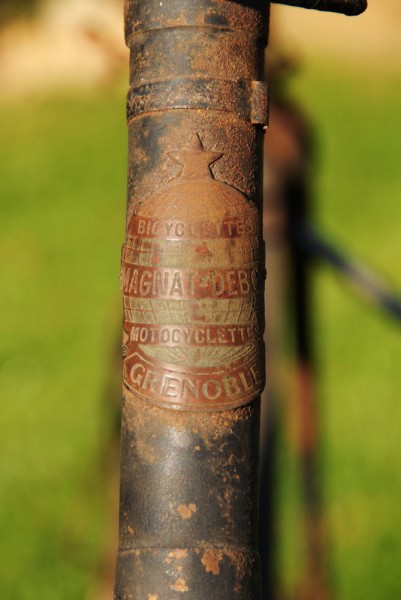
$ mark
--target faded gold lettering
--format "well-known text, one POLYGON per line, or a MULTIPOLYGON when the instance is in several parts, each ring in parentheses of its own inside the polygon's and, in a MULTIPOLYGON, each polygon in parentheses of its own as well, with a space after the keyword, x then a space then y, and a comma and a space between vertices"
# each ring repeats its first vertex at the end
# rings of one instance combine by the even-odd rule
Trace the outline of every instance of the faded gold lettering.
POLYGON ((220 384, 218 381, 214 380, 207 380, 207 381, 203 383, 202 388, 203 395, 209 400, 213 401, 220 397, 222 393, 222 389, 220 384))
POLYGON ((248 294, 250 290, 250 288, 248 280, 246 271, 242 270, 238 270, 238 277, 240 289, 242 294, 248 294))
POLYGON ((176 224, 175 233, 177 237, 181 237, 184 235, 185 231, 185 224, 181 222, 176 224))
POLYGON ((170 293, 171 296, 177 293, 181 296, 185 295, 184 294, 181 277, 181 273, 179 272, 175 272, 174 274, 173 281, 171 286, 170 293))
POLYGON ((172 397, 177 397, 179 389, 178 385, 179 387, 180 380, 176 378, 168 376, 165 376, 163 381, 162 392, 160 392, 164 395, 172 397))
POLYGON ((143 375, 145 371, 145 368, 140 364, 135 364, 131 369, 130 376, 131 380, 134 385, 140 386, 143 380, 143 375))
POLYGON ((138 229, 138 234, 144 234, 146 231, 146 221, 142 219, 139 219, 138 222, 138 226, 137 231, 138 229))
POLYGON ((223 381, 224 388, 225 390, 226 396, 234 395, 242 392, 239 386, 237 378, 233 376, 229 376, 231 377, 224 377, 222 381, 223 381))
POLYGON ((236 283, 235 276, 237 275, 237 280, 239 277, 239 271, 236 275, 236 271, 229 271, 227 274, 228 293, 233 296, 238 295, 238 291, 235 287, 236 283), (233 280, 234 277, 234 282, 233 280))
POLYGON ((191 381, 188 379, 183 379, 182 384, 182 397, 184 400, 187 396, 187 392, 189 392, 189 395, 193 397, 192 398, 197 400, 199 397, 199 391, 197 386, 195 382, 191 381))

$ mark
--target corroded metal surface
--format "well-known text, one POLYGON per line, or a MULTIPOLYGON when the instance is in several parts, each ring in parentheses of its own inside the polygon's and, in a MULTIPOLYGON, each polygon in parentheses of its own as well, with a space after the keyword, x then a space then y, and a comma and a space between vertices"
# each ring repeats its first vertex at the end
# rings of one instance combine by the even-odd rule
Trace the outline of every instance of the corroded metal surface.
POLYGON ((124 300, 124 353, 121 470, 120 537, 115 592, 116 599, 172 600, 185 597, 193 600, 260 599, 259 557, 257 553, 259 397, 264 385, 263 311, 264 249, 262 238, 261 178, 263 127, 267 121, 267 90, 263 80, 263 52, 267 37, 268 3, 256 1, 233 2, 226 0, 182 0, 178 1, 130 0, 126 4, 126 38, 131 51, 130 90, 128 95, 129 151, 127 229, 122 254, 121 286, 124 300))
POLYGON ((264 279, 260 213, 255 203, 249 201, 236 189, 212 178, 208 165, 222 157, 220 153, 203 151, 197 137, 191 148, 169 153, 171 159, 182 165, 182 172, 149 196, 134 212, 130 220, 122 260, 122 286, 124 297, 124 385, 135 394, 156 404, 180 408, 223 409, 246 404, 263 390, 263 352, 260 313, 264 279))

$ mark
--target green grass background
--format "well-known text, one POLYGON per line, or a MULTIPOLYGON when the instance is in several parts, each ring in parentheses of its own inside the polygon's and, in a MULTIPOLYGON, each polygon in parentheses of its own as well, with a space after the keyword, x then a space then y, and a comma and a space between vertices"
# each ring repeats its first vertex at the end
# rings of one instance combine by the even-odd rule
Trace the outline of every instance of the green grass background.
MULTIPOLYGON (((124 117, 125 84, 99 91, 30 99, 0 107, 1 264, 0 351, 1 428, 0 441, 0 574, 1 598, 23 600, 82 600, 93 578, 104 536, 105 509, 99 464, 99 449, 104 428, 103 396, 110 369, 109 362, 119 325, 118 273, 125 203, 126 131, 124 117)), ((401 327, 358 300, 330 269, 319 269, 316 279, 316 321, 319 362, 319 397, 324 435, 323 463, 330 534, 333 578, 337 600, 395 600, 401 597, 400 565, 401 561, 401 327)), ((386 279, 401 290, 401 74, 364 71, 359 74, 343 65, 322 65, 317 61, 294 78, 291 89, 315 124, 320 151, 316 169, 315 190, 317 221, 328 235, 378 269, 386 279)), ((284 476, 279 492, 283 508, 280 528, 282 567, 290 581, 297 568, 295 486, 295 476, 284 476)), ((284 452, 281 461, 285 473, 294 472, 293 458, 284 452)))
MULTIPOLYGON (((400 435, 401 415, 401 326, 363 302, 330 268, 319 268, 316 276, 314 301, 319 380, 318 397, 321 414, 323 442, 322 462, 329 536, 331 540, 330 560, 334 597, 340 600, 391 600, 401 597, 400 565, 401 561, 401 439, 400 435)), ((318 153, 316 158, 314 195, 316 219, 321 230, 338 245, 372 266, 395 289, 401 290, 401 84, 401 74, 351 69, 343 65, 324 65, 317 60, 295 78, 291 90, 314 122, 318 153)), ((281 544, 281 567, 288 581, 296 580, 302 553, 298 540, 300 509, 296 497, 297 484, 296 459, 285 447, 280 459, 281 471, 286 474, 281 481, 279 499, 283 508, 279 529, 281 544)))

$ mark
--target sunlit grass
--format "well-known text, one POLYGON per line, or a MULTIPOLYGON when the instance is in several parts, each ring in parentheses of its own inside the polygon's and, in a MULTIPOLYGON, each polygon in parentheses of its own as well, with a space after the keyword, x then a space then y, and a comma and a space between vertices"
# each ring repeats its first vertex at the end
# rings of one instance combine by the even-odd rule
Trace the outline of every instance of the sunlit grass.
MULTIPOLYGON (((401 376, 401 325, 380 313, 376 308, 364 304, 342 280, 328 268, 319 268, 317 272, 314 304, 319 378, 318 395, 323 437, 323 464, 328 527, 331 540, 331 561, 336 598, 340 600, 389 599, 401 596, 401 585, 397 574, 401 558, 401 480, 399 476, 401 453, 399 426, 401 419, 401 376)), ((292 83, 291 90, 313 122, 318 150, 314 190, 316 219, 322 232, 339 246, 374 267, 392 285, 401 292, 401 114, 399 109, 401 94, 401 76, 389 78, 364 71, 352 74, 317 65, 303 71, 292 83)), ((280 498, 284 508, 280 528, 282 543, 282 564, 292 580, 302 559, 291 522, 296 514, 297 476, 284 477, 280 498)), ((283 469, 291 468, 292 460, 284 453, 281 461, 283 469)))
POLYGON ((101 503, 97 490, 99 433, 101 422, 101 399, 109 368, 107 362, 119 323, 118 281, 119 253, 123 232, 126 151, 123 95, 114 90, 107 93, 32 101, 3 109, 1 119, 2 141, 0 157, 2 209, 1 261, 2 307, 0 356, 1 360, 2 433, 0 440, 2 467, 0 529, 2 533, 1 589, 3 598, 34 599, 81 599, 91 577, 101 537, 99 520, 101 503))

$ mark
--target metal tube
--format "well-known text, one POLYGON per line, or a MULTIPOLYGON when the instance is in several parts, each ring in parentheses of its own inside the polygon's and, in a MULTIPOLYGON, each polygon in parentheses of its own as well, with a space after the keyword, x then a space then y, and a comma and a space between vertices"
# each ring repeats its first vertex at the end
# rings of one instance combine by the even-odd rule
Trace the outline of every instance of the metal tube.
POLYGON ((150 600, 261 599, 258 547, 258 471, 259 397, 264 385, 263 310, 264 264, 261 187, 263 128, 267 120, 267 93, 263 78, 263 58, 267 35, 269 2, 250 0, 234 2, 227 0, 128 0, 125 7, 126 37, 131 53, 128 105, 129 151, 127 221, 126 237, 122 253, 121 286, 124 300, 123 383, 120 513, 120 535, 114 598, 150 600))
POLYGON ((339 13, 349 16, 355 16, 359 15, 365 11, 367 7, 367 0, 271 0, 273 3, 277 3, 295 7, 299 7, 309 9, 339 13))

